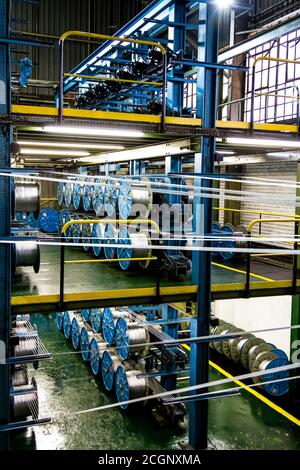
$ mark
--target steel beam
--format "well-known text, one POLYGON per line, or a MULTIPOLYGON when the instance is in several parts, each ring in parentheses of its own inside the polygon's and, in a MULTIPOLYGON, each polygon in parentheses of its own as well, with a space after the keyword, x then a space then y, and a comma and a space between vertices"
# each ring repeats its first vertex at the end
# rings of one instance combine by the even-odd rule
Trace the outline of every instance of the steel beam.
MULTIPOLYGON (((0 341, 5 344, 6 357, 10 356, 9 355, 10 304, 11 276, 11 249, 9 244, 0 244, 0 341)), ((10 55, 9 44, 1 44, 0 45, 0 115, 10 114, 10 95, 11 91, 10 80, 10 55)), ((11 208, 10 206, 11 178, 1 176, 0 179, 0 237, 10 237, 10 232, 11 208)), ((7 426, 10 420, 10 408, 9 387, 10 377, 8 364, 2 364, 0 367, 0 426, 7 426)), ((10 149, 12 130, 9 124, 0 127, 0 167, 6 168, 10 168, 10 149)), ((9 38, 9 22, 10 0, 0 0, 0 35, 9 38)), ((7 432, 0 433, 0 449, 9 449, 9 436, 7 432)))
MULTIPOLYGON (((201 252, 196 251, 193 256, 193 281, 198 284, 197 301, 197 316, 191 323, 191 336, 203 336, 209 334, 209 321, 211 306, 211 254, 205 251, 201 252)), ((195 449, 206 449, 208 444, 208 400, 194 401, 189 406, 189 444, 195 449)), ((200 6, 200 11, 205 12, 206 21, 205 44, 206 42, 205 61, 211 63, 217 63, 218 45, 218 30, 219 26, 218 10, 216 4, 209 3, 200 6)), ((216 105, 217 73, 216 69, 206 68, 202 87, 205 91, 203 103, 203 128, 215 128, 216 122, 216 105)), ((208 344, 191 344, 190 355, 190 386, 208 382, 208 344)), ((198 234, 211 233, 212 225, 212 199, 195 197, 194 206, 194 231, 198 234)), ((215 136, 203 136, 201 140, 201 154, 196 154, 195 161, 195 172, 212 173, 214 172, 215 136)), ((213 186, 212 182, 208 180, 196 180, 201 189, 213 186)))

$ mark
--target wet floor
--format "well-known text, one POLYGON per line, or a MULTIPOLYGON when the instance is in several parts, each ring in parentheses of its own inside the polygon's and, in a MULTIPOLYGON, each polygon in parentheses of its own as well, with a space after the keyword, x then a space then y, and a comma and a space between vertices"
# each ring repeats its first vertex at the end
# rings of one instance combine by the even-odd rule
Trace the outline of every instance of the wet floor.
MULTIPOLYGON (((99 450, 128 449, 157 450, 174 448, 187 439, 187 422, 180 428, 161 426, 153 419, 147 409, 141 408, 128 414, 116 409, 54 419, 51 424, 16 433, 12 437, 12 447, 16 449, 54 449, 79 450, 90 449, 99 450)), ((32 315, 32 322, 37 324, 42 341, 53 354, 53 359, 40 363, 40 369, 34 372, 38 382, 40 402, 40 417, 54 416, 71 413, 115 402, 115 397, 105 393, 100 382, 96 381, 78 354, 73 354, 74 350, 65 340, 62 334, 57 331, 53 315, 32 315)), ((239 396, 209 401, 209 438, 215 448, 222 449, 300 449, 300 428, 245 391, 239 396)), ((224 378, 220 373, 210 369, 210 380, 224 378)), ((284 406, 284 400, 279 405, 284 406)))

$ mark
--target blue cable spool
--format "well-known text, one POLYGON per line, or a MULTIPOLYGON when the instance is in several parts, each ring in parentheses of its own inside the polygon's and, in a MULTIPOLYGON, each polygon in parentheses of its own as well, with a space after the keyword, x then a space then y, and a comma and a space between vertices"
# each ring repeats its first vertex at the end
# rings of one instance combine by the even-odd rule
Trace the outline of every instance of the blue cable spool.
MULTIPOLYGON (((92 186, 89 184, 84 184, 83 189, 82 200, 83 198, 83 207, 86 212, 90 210, 92 202, 92 186)), ((86 180, 89 182, 90 182, 90 180, 86 180)))
POLYGON ((73 202, 73 206, 75 210, 77 210, 81 208, 82 198, 82 183, 77 180, 77 181, 73 186, 73 197, 72 195, 73 202))
POLYGON ((71 207, 73 196, 73 183, 66 183, 65 186, 64 196, 66 207, 69 208, 71 207))
POLYGON ((72 343, 73 346, 75 350, 78 350, 80 345, 80 341, 81 333, 83 327, 83 323, 79 321, 77 317, 75 316, 72 321, 71 335, 72 343))
POLYGON ((108 345, 112 345, 115 335, 115 326, 116 320, 115 322, 114 316, 111 309, 107 307, 107 308, 104 309, 102 321, 102 332, 104 339, 107 343, 108 345))
POLYGON ((90 319, 90 311, 89 309, 85 309, 81 311, 82 318, 84 322, 88 322, 90 319))
POLYGON ((288 358, 287 354, 282 350, 275 347, 272 349, 272 353, 277 355, 279 357, 283 359, 286 359, 286 361, 289 361, 288 358))
POLYGON ((71 317, 69 312, 67 311, 65 311, 63 315, 63 331, 66 339, 69 340, 71 337, 71 317))
POLYGON ((39 217, 37 218, 36 218, 34 213, 32 212, 30 212, 27 216, 27 221, 28 225, 32 228, 36 228, 39 229, 40 227, 39 217))
POLYGON ((43 232, 50 233, 57 233, 59 229, 59 212, 53 209, 45 208, 40 212, 38 220, 40 228, 43 232))
POLYGON ((104 254, 106 259, 115 259, 116 257, 116 248, 109 245, 116 245, 117 243, 117 229, 112 224, 108 223, 105 228, 104 232, 104 236, 103 243, 108 246, 104 246, 104 254))
POLYGON ((81 332, 80 339, 80 344, 81 354, 84 361, 84 362, 88 362, 90 357, 90 336, 88 331, 86 327, 83 327, 81 332))
POLYGON ((105 186, 104 195, 104 202, 105 210, 108 216, 111 217, 113 216, 116 217, 117 208, 118 190, 115 181, 108 179, 105 186))
POLYGON ((64 202, 65 188, 65 184, 63 182, 59 182, 57 185, 57 200, 59 205, 62 206, 63 202, 64 202))
POLYGON ((111 391, 113 388, 115 380, 115 373, 117 368, 121 365, 116 356, 111 356, 109 352, 105 350, 102 355, 101 370, 102 378, 104 386, 107 391, 111 391))
POLYGON ((133 200, 132 198, 132 194, 131 185, 128 179, 125 178, 121 180, 119 189, 118 198, 118 204, 120 217, 126 221, 129 217, 131 213, 133 200))
MULTIPOLYGON (((270 370, 270 374, 267 374, 262 377, 262 381, 265 382, 273 380, 277 380, 287 378, 289 377, 289 371, 281 371, 276 373, 272 372, 272 368, 287 366, 290 363, 286 357, 277 357, 266 364, 264 370, 270 370)), ((273 396, 283 396, 288 392, 289 388, 289 384, 288 379, 287 381, 268 383, 263 386, 264 390, 268 393, 273 396)), ((265 365, 262 363, 262 367, 265 365)))
POLYGON ((117 352, 119 356, 122 360, 124 360, 128 358, 130 352, 129 343, 128 329, 126 320, 123 318, 121 318, 117 321, 115 335, 117 352))
POLYGON ((16 213, 15 217, 18 222, 22 222, 26 221, 26 213, 22 212, 16 212, 16 213))
POLYGON ((63 327, 63 313, 61 312, 56 312, 56 325, 58 330, 62 331, 63 327))
MULTIPOLYGON (((71 217, 69 211, 65 210, 63 210, 59 212, 59 227, 58 234, 61 235, 61 231, 63 227, 67 222, 71 221, 71 217)), ((70 242, 71 236, 71 227, 70 227, 66 230, 65 237, 66 241, 69 242, 70 242)))
POLYGON ((104 347, 104 343, 101 342, 99 337, 98 341, 95 336, 91 341, 90 344, 90 363, 93 374, 97 376, 98 375, 100 370, 101 362, 102 355, 101 346, 104 347))
POLYGON ((92 235, 91 225, 89 224, 83 224, 82 227, 82 234, 81 232, 82 238, 82 242, 84 251, 87 252, 90 250, 91 239, 92 235))
MULTIPOLYGON (((71 226, 72 232, 72 239, 73 243, 79 244, 81 241, 81 225, 79 224, 75 224, 71 226)), ((73 219, 74 220, 79 220, 79 216, 77 215, 75 215, 73 219)))
POLYGON ((95 308, 90 310, 90 321, 93 332, 98 333, 100 332, 102 328, 102 324, 103 312, 102 310, 98 308, 95 308))
POLYGON ((125 260, 121 261, 119 261, 119 264, 122 269, 122 270, 127 271, 130 267, 131 263, 130 259, 126 260, 126 259, 127 258, 132 258, 132 250, 130 236, 128 230, 126 226, 124 226, 119 230, 118 244, 125 245, 117 248, 117 258, 120 259, 125 259, 125 260))
POLYGON ((103 228, 102 224, 94 224, 92 230, 92 242, 94 246, 91 248, 93 248, 93 252, 96 257, 100 257, 102 251, 103 237, 103 228), (100 245, 98 246, 95 245, 100 245))
POLYGON ((98 215, 99 215, 103 212, 103 216, 104 214, 104 191, 101 183, 99 179, 96 179, 94 185, 92 189, 92 206, 97 216, 98 215))
MULTIPOLYGON (((116 372, 115 379, 115 385, 117 398, 119 402, 124 402, 129 400, 130 399, 130 395, 129 384, 127 378, 125 369, 121 366, 119 366, 116 372)), ((128 404, 122 404, 120 405, 121 409, 126 409, 128 408, 128 404)))

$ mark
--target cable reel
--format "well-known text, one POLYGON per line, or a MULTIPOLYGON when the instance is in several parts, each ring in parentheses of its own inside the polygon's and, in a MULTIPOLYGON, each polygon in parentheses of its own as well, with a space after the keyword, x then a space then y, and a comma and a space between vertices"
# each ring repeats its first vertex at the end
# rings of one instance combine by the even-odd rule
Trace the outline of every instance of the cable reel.
POLYGON ((151 212, 152 206, 152 193, 151 186, 149 181, 145 179, 136 181, 130 181, 126 178, 123 178, 120 182, 118 197, 118 203, 120 218, 126 220, 132 217, 137 218, 146 219, 151 212))
POLYGON ((46 233, 57 233, 59 230, 60 219, 59 212, 54 209, 46 208, 41 211, 40 211, 38 219, 38 224, 41 230, 46 233))
POLYGON ((248 354, 248 367, 251 372, 252 372, 254 362, 255 362, 257 356, 262 352, 268 352, 272 351, 275 347, 273 344, 264 342, 262 343, 251 347, 248 354))
POLYGON ((61 312, 56 312, 56 325, 58 330, 61 331, 63 330, 63 313, 61 312))
POLYGON ((109 245, 117 245, 118 231, 117 229, 113 224, 109 223, 105 226, 103 242, 106 246, 104 248, 104 255, 106 259, 115 259, 117 250, 115 247, 109 245))
POLYGON ((93 332, 97 333, 101 332, 102 328, 103 312, 103 310, 99 308, 95 308, 90 310, 90 321, 93 332))
MULTIPOLYGON (((126 271, 134 268, 135 262, 130 260, 133 258, 150 258, 152 253, 151 248, 151 240, 148 232, 142 231, 137 233, 135 232, 131 232, 126 226, 122 226, 119 232, 118 240, 118 244, 125 245, 117 248, 117 258, 122 260, 118 262, 122 270, 126 271)), ((151 260, 147 260, 143 261, 139 261, 138 266, 145 270, 149 267, 151 260)))
POLYGON ((95 224, 93 224, 92 231, 92 242, 94 246, 92 247, 94 255, 97 257, 100 257, 102 251, 102 247, 104 234, 104 228, 103 224, 99 223, 95 224), (100 246, 95 246, 98 245, 100 246))
MULTIPOLYGON (((82 191, 83 209, 87 212, 91 209, 92 201, 92 191, 93 187, 89 184, 84 184, 82 191)), ((86 179, 86 182, 90 182, 90 179, 86 179)))
POLYGON ((90 331, 86 325, 82 328, 81 332, 80 341, 80 348, 82 356, 84 362, 88 362, 90 358, 90 342, 94 335, 93 335, 92 331, 90 331))
POLYGON ((102 357, 101 370, 103 382, 104 386, 107 391, 111 391, 113 388, 115 381, 115 375, 118 368, 118 367, 122 365, 120 359, 115 355, 111 355, 106 349, 103 353, 102 357))
POLYGON ((238 347, 239 343, 255 336, 251 335, 253 334, 246 333, 241 336, 242 337, 233 338, 229 340, 229 346, 231 359, 236 363, 239 363, 239 352, 238 347))
POLYGON ((259 345, 265 342, 264 340, 260 338, 255 337, 253 338, 249 338, 246 342, 242 344, 240 351, 240 362, 244 367, 244 368, 248 369, 249 365, 249 352, 252 347, 256 345, 259 345))
POLYGON ((35 378, 32 378, 31 385, 27 385, 16 387, 14 387, 13 392, 11 396, 11 404, 12 414, 15 419, 24 419, 30 416, 34 419, 38 419, 39 411, 39 402, 38 397, 37 386, 35 378))
POLYGON ((90 342, 90 363, 93 374, 96 376, 99 374, 101 363, 103 352, 106 348, 106 344, 103 340, 102 336, 99 334, 95 334, 97 335, 94 335, 90 342))
POLYGON ((75 350, 78 350, 80 346, 80 339, 82 330, 84 327, 84 322, 81 321, 82 319, 81 315, 77 314, 73 318, 71 326, 71 336, 72 344, 75 350))
POLYGON ((113 180, 108 178, 105 185, 104 196, 104 202, 105 210, 108 216, 111 217, 116 217, 117 212, 118 190, 118 184, 117 182, 113 180))
POLYGON ((259 384, 263 382, 270 382, 265 384, 261 386, 266 392, 273 396, 281 396, 286 394, 289 389, 289 385, 288 381, 277 382, 275 383, 270 381, 277 380, 287 378, 289 377, 289 371, 280 371, 272 374, 272 368, 275 368, 287 366, 289 362, 285 354, 279 356, 279 355, 272 352, 265 351, 258 354, 253 364, 252 369, 253 372, 270 370, 270 373, 262 376, 253 378, 253 382, 259 384))
POLYGON ((75 312, 73 312, 65 311, 63 315, 63 332, 66 339, 69 340, 71 339, 72 322, 74 317, 75 317, 75 312))
POLYGON ((99 179, 96 179, 95 182, 94 186, 92 188, 92 206, 97 216, 104 215, 104 205, 105 201, 104 190, 102 184, 99 179))
POLYGON ((87 252, 90 250, 90 246, 92 237, 92 232, 91 225, 89 224, 83 224, 82 227, 82 234, 81 232, 82 238, 82 243, 84 251, 87 252))
POLYGON ((12 385, 13 387, 17 387, 27 385, 29 384, 28 370, 27 365, 23 364, 18 364, 14 366, 14 369, 12 373, 12 385))
POLYGON ((130 318, 130 316, 128 312, 120 311, 110 308, 105 308, 104 311, 103 315, 102 328, 102 332, 104 339, 108 345, 112 344, 115 338, 115 335, 116 325, 119 318, 130 318))
POLYGON ((90 310, 88 309, 84 309, 81 311, 81 315, 84 322, 89 322, 90 318, 90 310))
MULTIPOLYGON (((225 322, 215 327, 214 332, 213 334, 216 335, 226 334, 234 326, 230 323, 227 323, 225 322)), ((213 344, 213 348, 220 353, 223 353, 222 349, 223 341, 224 340, 220 340, 218 341, 214 341, 213 344)))
POLYGON ((40 249, 39 244, 33 241, 31 242, 23 241, 25 242, 16 242, 12 247, 12 259, 13 271, 15 274, 17 267, 23 267, 32 266, 36 275, 39 271, 40 267, 40 249))
POLYGON ((57 199, 58 205, 62 206, 64 201, 65 193, 65 183, 61 182, 60 181, 57 185, 57 199))
POLYGON ((149 334, 145 327, 136 322, 127 323, 126 318, 118 318, 116 325, 115 337, 117 353, 122 360, 126 360, 131 355, 138 353, 143 356, 147 354, 149 350, 149 343, 150 339, 149 334))
POLYGON ((74 184, 70 182, 69 182, 65 184, 65 189, 64 194, 65 204, 68 209, 70 208, 72 203, 73 197, 73 188, 74 184))
POLYGON ((17 212, 24 212, 28 213, 33 212, 37 216, 39 212, 40 208, 40 187, 39 183, 35 182, 15 182, 12 193, 13 218, 17 212))
POLYGON ((76 181, 73 186, 73 194, 72 198, 73 202, 73 206, 75 210, 78 210, 82 208, 82 202, 83 186, 82 181, 78 179, 76 179, 76 181))
MULTIPOLYGON (((126 371, 124 366, 119 366, 116 373, 115 380, 115 386, 118 402, 125 402, 133 399, 140 398, 146 396, 147 387, 145 378, 137 378, 142 372, 135 370, 126 371)), ((129 405, 125 403, 120 405, 121 409, 127 409, 129 405)))

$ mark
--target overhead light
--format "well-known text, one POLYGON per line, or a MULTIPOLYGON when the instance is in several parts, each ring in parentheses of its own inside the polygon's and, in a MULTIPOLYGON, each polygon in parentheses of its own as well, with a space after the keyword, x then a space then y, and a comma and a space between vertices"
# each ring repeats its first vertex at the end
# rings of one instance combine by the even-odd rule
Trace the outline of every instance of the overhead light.
POLYGON ((59 142, 37 141, 18 141, 17 144, 23 146, 27 146, 48 147, 71 148, 97 150, 102 150, 100 149, 109 150, 122 150, 126 148, 124 146, 109 144, 101 144, 77 143, 59 142))
POLYGON ((227 8, 233 5, 234 1, 235 0, 215 0, 215 3, 218 8, 222 9, 227 8))
POLYGON ((21 149, 20 154, 27 155, 38 155, 43 156, 41 155, 54 156, 61 156, 80 157, 87 157, 91 154, 89 152, 81 151, 75 151, 57 150, 39 149, 35 149, 28 148, 24 149, 21 149))
POLYGON ((215 154, 216 152, 216 154, 227 155, 235 155, 235 152, 227 150, 216 150, 215 154))
POLYGON ((255 139, 247 138, 227 138, 226 141, 227 143, 247 146, 270 147, 285 148, 300 149, 300 141, 273 140, 269 139, 259 139, 253 138, 255 139))
POLYGON ((86 136, 97 136, 118 137, 143 137, 145 136, 144 132, 127 130, 117 129, 105 129, 73 127, 59 126, 46 126, 43 128, 44 132, 51 133, 67 135, 86 136))

